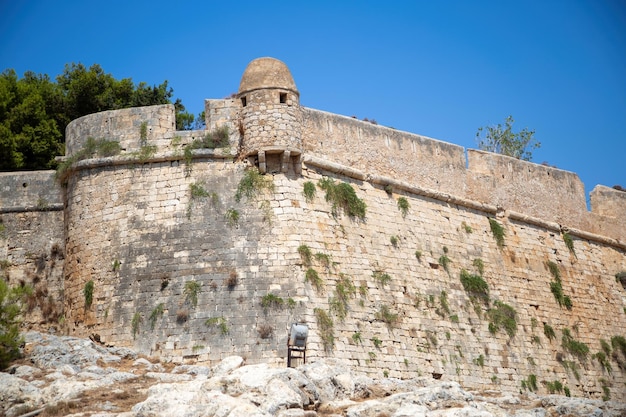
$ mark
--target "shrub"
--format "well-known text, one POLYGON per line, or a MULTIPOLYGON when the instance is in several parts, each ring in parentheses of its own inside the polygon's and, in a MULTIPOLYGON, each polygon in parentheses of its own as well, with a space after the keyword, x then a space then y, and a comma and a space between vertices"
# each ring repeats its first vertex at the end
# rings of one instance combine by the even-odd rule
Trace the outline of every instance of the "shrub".
POLYGON ((334 344, 334 332, 333 328, 334 324, 332 320, 328 314, 324 310, 319 308, 315 308, 314 311, 319 329, 320 337, 322 340, 324 348, 326 352, 332 351, 334 344))
POLYGON ((270 338, 273 334, 274 329, 273 328, 270 324, 266 323, 262 323, 257 326, 257 331, 261 339, 266 339, 270 338))
POLYGON ((473 360, 473 363, 482 367, 484 366, 484 359, 485 359, 483 355, 482 354, 473 360))
POLYGON ((421 261, 422 252, 420 250, 416 250, 415 252, 415 256, 418 261, 421 261))
POLYGON ((555 262, 551 261, 547 261, 546 264, 550 272, 554 278, 555 280, 560 281, 561 279, 560 272, 558 266, 555 262))
POLYGON ((327 178, 323 178, 318 181, 318 186, 326 192, 325 200, 332 204, 332 213, 335 217, 341 208, 346 215, 352 218, 356 217, 362 220, 365 220, 366 206, 365 202, 357 197, 356 193, 351 185, 344 182, 337 184, 331 179, 327 178))
POLYGON ((193 142, 186 146, 186 150, 197 149, 212 149, 226 147, 229 145, 229 129, 227 125, 223 125, 211 131, 206 133, 203 138, 194 140, 193 142))
POLYGON ((201 284, 194 280, 190 280, 185 283, 183 294, 185 295, 185 300, 189 302, 193 307, 196 307, 198 302, 198 294, 200 290, 201 284))
POLYGON ((598 361, 599 363, 603 368, 605 370, 610 374, 611 374, 612 370, 611 364, 607 358, 607 355, 602 351, 600 351, 595 354, 592 357, 598 361))
POLYGON ((477 275, 473 275, 468 272, 464 269, 462 269, 460 274, 460 278, 462 285, 464 289, 472 298, 476 298, 482 300, 486 305, 489 301, 489 292, 488 285, 485 280, 481 277, 477 275))
POLYGON ((497 332, 500 328, 504 328, 509 337, 513 337, 517 331, 516 314, 514 308, 507 304, 496 300, 494 303, 494 307, 488 310, 487 314, 490 320, 489 326, 489 330, 493 333, 497 332))
POLYGON ((310 268, 306 271, 305 276, 305 282, 309 282, 315 287, 317 292, 321 292, 323 288, 323 281, 315 269, 311 268, 310 268))
POLYGON ((552 382, 546 382, 546 387, 549 393, 553 394, 557 392, 563 392, 563 386, 561 382, 557 380, 556 380, 552 382))
POLYGON ((473 230, 471 226, 464 222, 462 222, 462 226, 465 232, 469 234, 473 232, 473 230))
POLYGON ((405 197, 399 197, 397 201, 397 206, 401 213, 403 218, 405 218, 410 208, 410 205, 408 201, 405 197))
POLYGON ((85 284, 83 292, 84 292, 85 302, 85 309, 89 309, 91 307, 93 300, 94 282, 91 280, 85 284))
POLYGON ((498 221, 493 218, 489 218, 490 228, 493 235, 496 241, 498 247, 501 248, 504 246, 504 242, 505 232, 503 227, 498 221))
POLYGON ((390 241, 391 245, 395 248, 398 248, 399 240, 398 236, 394 236, 396 235, 390 237, 390 241))
POLYGON ((261 174, 257 168, 247 168, 244 174, 238 185, 235 195, 235 201, 240 202, 243 197, 249 200, 253 199, 262 192, 267 191, 274 191, 274 185, 270 177, 267 177, 261 174))
POLYGON ((308 181, 304 183, 303 188, 303 194, 305 198, 306 201, 310 203, 314 200, 316 193, 316 187, 314 183, 310 181, 308 181))
POLYGON ((20 346, 24 342, 19 332, 20 317, 25 309, 25 301, 32 293, 32 288, 29 286, 18 286, 10 287, 4 279, 0 278, 0 370, 4 370, 10 362, 20 356, 20 346))
POLYGON ((226 286, 231 289, 237 285, 238 283, 238 278, 237 273, 235 270, 231 270, 229 274, 229 276, 226 280, 226 286))
POLYGON ((361 344, 362 342, 361 333, 359 332, 355 332, 351 337, 354 343, 357 344, 361 344))

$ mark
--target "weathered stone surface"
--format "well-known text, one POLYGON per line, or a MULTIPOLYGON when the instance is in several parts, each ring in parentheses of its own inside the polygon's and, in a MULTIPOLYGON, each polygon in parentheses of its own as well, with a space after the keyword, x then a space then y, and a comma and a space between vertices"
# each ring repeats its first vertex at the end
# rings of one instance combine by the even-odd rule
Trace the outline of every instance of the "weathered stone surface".
MULTIPOLYGON (((425 416, 505 417, 588 416, 617 417, 626 414, 626 403, 610 402, 554 395, 536 396, 502 395, 494 390, 471 394, 455 382, 420 378, 414 380, 376 379, 359 374, 337 360, 318 361, 295 368, 274 367, 266 364, 231 366, 240 362, 232 357, 214 365, 209 371, 210 378, 197 367, 177 367, 171 372, 146 371, 147 364, 161 365, 139 359, 132 362, 110 361, 106 368, 90 365, 81 349, 44 349, 67 345, 67 338, 31 335, 33 354, 45 353, 50 365, 39 367, 17 366, 11 369, 32 380, 28 381, 7 373, 0 373, 0 413, 13 417, 34 410, 71 404, 76 415, 140 417, 145 416, 264 416, 305 417, 326 416, 375 417, 383 415, 402 417, 425 416), (63 373, 69 364, 78 364, 75 372, 63 373), (112 394, 101 400, 108 393, 112 394)), ((88 357, 100 363, 116 349, 103 347, 88 357)), ((70 341, 74 346, 86 346, 77 339, 72 337, 70 341)), ((31 361, 33 357, 27 356, 24 360, 31 361)))

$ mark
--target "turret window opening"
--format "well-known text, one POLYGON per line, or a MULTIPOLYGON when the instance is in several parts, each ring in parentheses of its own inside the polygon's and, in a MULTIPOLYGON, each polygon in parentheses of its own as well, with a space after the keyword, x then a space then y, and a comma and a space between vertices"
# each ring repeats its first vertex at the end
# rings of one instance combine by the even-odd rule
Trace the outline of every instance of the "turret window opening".
POLYGON ((244 97, 241 97, 241 102, 243 107, 246 107, 247 103, 247 101, 246 96, 242 96, 244 97))
POLYGON ((287 99, 287 93, 279 93, 279 102, 283 104, 286 103, 287 99))

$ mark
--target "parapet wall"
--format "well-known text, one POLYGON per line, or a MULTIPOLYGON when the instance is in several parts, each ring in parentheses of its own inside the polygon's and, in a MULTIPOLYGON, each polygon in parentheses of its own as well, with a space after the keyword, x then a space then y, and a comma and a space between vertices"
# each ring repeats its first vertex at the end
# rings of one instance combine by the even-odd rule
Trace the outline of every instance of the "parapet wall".
POLYGON ((140 133, 144 122, 146 126, 146 142, 152 142, 165 138, 170 139, 175 131, 175 111, 173 105, 157 105, 153 106, 106 111, 84 116, 71 122, 66 129, 66 155, 71 156, 83 147, 88 138, 112 140, 118 141, 123 150, 138 150, 141 146, 141 138, 140 133))

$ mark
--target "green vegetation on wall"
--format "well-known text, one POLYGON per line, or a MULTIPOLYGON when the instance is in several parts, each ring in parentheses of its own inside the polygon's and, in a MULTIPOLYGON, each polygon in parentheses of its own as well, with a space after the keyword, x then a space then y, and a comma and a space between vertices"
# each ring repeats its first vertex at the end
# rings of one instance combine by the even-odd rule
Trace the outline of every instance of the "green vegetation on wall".
POLYGON ((318 186, 326 192, 325 198, 327 202, 332 203, 332 213, 335 217, 339 214, 339 210, 343 210, 346 215, 352 218, 357 218, 361 220, 365 220, 366 210, 366 205, 364 201, 358 198, 353 188, 350 184, 343 182, 338 184, 332 179, 326 177, 318 180, 318 186))

